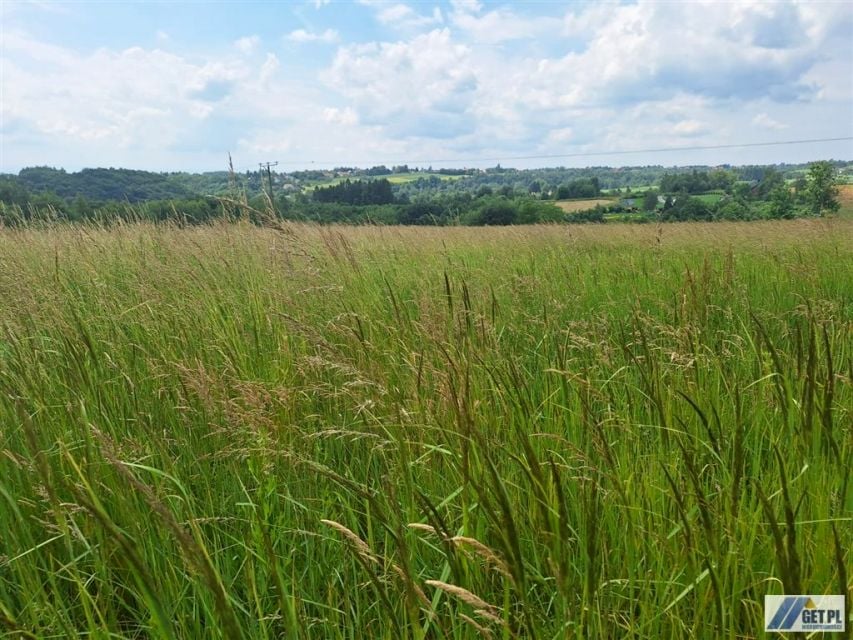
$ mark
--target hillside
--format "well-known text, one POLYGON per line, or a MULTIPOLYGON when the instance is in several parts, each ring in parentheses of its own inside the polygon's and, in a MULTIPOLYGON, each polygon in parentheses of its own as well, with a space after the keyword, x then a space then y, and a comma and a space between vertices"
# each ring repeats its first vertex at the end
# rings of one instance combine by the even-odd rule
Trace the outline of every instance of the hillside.
MULTIPOLYGON (((709 167, 705 166, 671 167, 660 166, 517 169, 497 167, 486 169, 419 169, 374 167, 366 169, 343 167, 325 171, 316 170, 272 173, 274 190, 295 193, 336 184, 346 179, 389 179, 398 195, 407 197, 453 192, 475 192, 483 188, 496 190, 505 187, 537 194, 557 189, 562 185, 583 180, 597 181, 602 190, 636 190, 659 184, 664 176, 727 172, 744 181, 759 180, 770 167, 791 181, 805 174, 808 165, 778 164, 763 166, 737 166, 709 167)), ((227 193, 236 186, 250 196, 258 194, 266 185, 266 176, 257 171, 245 171, 230 178, 227 171, 198 173, 178 172, 154 172, 120 168, 87 168, 77 172, 43 166, 23 168, 18 174, 0 174, 0 201, 9 202, 12 191, 22 189, 31 196, 49 192, 67 201, 79 197, 95 202, 124 201, 135 203, 153 200, 176 200, 227 193)), ((853 182, 853 162, 831 161, 841 174, 843 182, 853 182)))
MULTIPOLYGON (((346 167, 265 175, 258 171, 191 173, 102 168, 73 172, 47 167, 25 168, 16 175, 0 175, 0 222, 11 224, 31 218, 79 220, 123 218, 199 222, 221 217, 248 216, 256 222, 272 217, 303 221, 383 224, 476 225, 528 224, 542 222, 568 222, 714 220, 789 218, 813 214, 817 211, 807 206, 808 165, 779 164, 766 166, 676 167, 613 167, 510 169, 497 166, 486 169, 411 169, 405 166, 389 168, 382 165, 365 169, 346 167), (272 201, 264 192, 272 185, 272 201)), ((826 161, 823 166, 841 183, 853 183, 853 163, 826 161)))

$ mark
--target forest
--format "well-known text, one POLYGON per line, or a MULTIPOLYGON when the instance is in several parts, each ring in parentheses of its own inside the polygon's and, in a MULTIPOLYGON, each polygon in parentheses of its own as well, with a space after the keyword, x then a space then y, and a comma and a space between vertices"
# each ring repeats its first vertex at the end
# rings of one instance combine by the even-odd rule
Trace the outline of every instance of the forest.
POLYGON ((340 167, 332 170, 266 174, 259 172, 160 173, 125 169, 85 169, 76 173, 48 167, 28 167, 15 174, 0 175, 0 221, 8 226, 31 218, 74 221, 122 219, 165 220, 199 223, 218 218, 246 217, 255 222, 276 219, 331 223, 429 225, 504 225, 549 222, 644 222, 783 219, 834 212, 837 202, 833 195, 834 183, 853 182, 853 163, 825 161, 805 165, 693 167, 613 167, 526 169, 413 169, 406 166, 358 168, 340 167))

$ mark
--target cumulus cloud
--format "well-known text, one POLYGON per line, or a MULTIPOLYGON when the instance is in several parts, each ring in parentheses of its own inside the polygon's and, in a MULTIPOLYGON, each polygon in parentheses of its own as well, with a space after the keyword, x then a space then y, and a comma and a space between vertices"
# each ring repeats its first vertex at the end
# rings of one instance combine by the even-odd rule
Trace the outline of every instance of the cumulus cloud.
POLYGON ((456 12, 478 13, 482 8, 482 3, 477 0, 451 0, 451 5, 456 12))
MULTIPOLYGON (((775 128, 769 118, 753 123, 739 111, 738 103, 805 104, 817 99, 823 89, 813 71, 827 60, 825 45, 832 32, 833 17, 788 3, 722 6, 709 2, 675 6, 645 1, 630 5, 592 5, 570 8, 563 17, 524 16, 505 6, 486 10, 479 2, 453 1, 447 26, 403 40, 342 47, 324 78, 328 86, 351 102, 360 122, 381 126, 383 135, 402 140, 421 138, 444 139, 445 147, 486 146, 486 140, 507 149, 546 150, 555 144, 596 145, 601 149, 622 148, 631 140, 639 147, 678 144, 680 139, 724 139, 755 124, 769 130, 775 128), (564 47, 566 54, 531 56, 515 46, 505 51, 480 45, 534 40, 545 40, 549 52, 564 47), (619 124, 627 120, 632 131, 619 124)), ((849 69, 849 63, 834 58, 836 64, 849 69)))
POLYGON ((465 36, 480 44, 493 44, 515 40, 534 38, 546 35, 551 35, 559 29, 562 23, 560 19, 548 17, 526 17, 518 14, 507 8, 500 8, 481 14, 482 7, 478 4, 457 3, 454 11, 451 15, 451 21, 454 27, 463 32, 465 36))
POLYGON ((358 124, 358 115, 353 109, 348 107, 343 109, 332 107, 328 107, 323 110, 323 120, 332 124, 347 126, 358 124))
MULTIPOLYGON (((753 122, 737 104, 807 104, 823 96, 821 83, 829 74, 814 71, 827 63, 827 41, 838 29, 831 26, 838 12, 826 14, 792 3, 721 5, 711 2, 676 5, 642 1, 636 4, 571 6, 562 17, 521 15, 516 7, 485 8, 478 2, 459 0, 452 3, 446 27, 403 40, 342 47, 324 78, 328 86, 351 101, 360 122, 381 125, 384 135, 403 140, 421 137, 450 138, 445 145, 461 147, 477 139, 511 148, 546 149, 555 144, 597 144, 599 148, 624 148, 627 140, 641 146, 678 145, 680 140, 705 138, 716 141, 756 125, 770 131, 775 128, 770 117, 753 122), (515 45, 509 49, 482 47, 486 44, 524 43, 539 40, 550 54, 534 56, 515 45), (617 123, 629 121, 632 131, 617 123)), ((835 66, 850 70, 850 63, 834 58, 835 66)))
POLYGON ((468 47, 452 42, 449 30, 445 28, 417 36, 408 41, 354 45, 340 48, 329 70, 322 77, 330 87, 352 100, 358 109, 362 120, 375 123, 389 122, 397 118, 417 119, 429 114, 445 117, 462 116, 476 91, 477 83, 468 47))
MULTIPOLYGON (((3 121, 15 123, 11 131, 4 128, 4 145, 8 150, 24 140, 49 139, 56 148, 51 153, 61 157, 66 148, 77 163, 83 161, 91 165, 113 164, 113 156, 127 150, 130 158, 139 158, 148 154, 168 154, 170 149, 199 149, 218 140, 223 152, 236 143, 238 136, 235 124, 243 113, 252 113, 253 106, 241 103, 248 98, 262 104, 262 96, 270 95, 267 83, 276 72, 279 61, 271 54, 260 69, 229 57, 198 62, 158 49, 150 50, 134 47, 119 51, 100 49, 88 55, 42 43, 22 33, 7 34, 8 47, 4 53, 4 80, 3 121), (40 59, 50 59, 50 65, 42 64, 39 74, 33 74, 29 68, 40 59)), ((58 157, 43 157, 40 162, 59 162, 58 157)))
MULTIPOLYGON (((228 50, 181 55, 182 38, 158 39, 157 49, 131 48, 75 51, 10 28, 4 33, 2 127, 6 157, 23 152, 60 144, 77 163, 82 152, 93 157, 92 164, 118 164, 111 154, 124 149, 130 158, 163 158, 177 148, 197 159, 227 150, 247 156, 285 154, 292 160, 327 159, 334 163, 587 152, 736 143, 774 134, 795 121, 802 137, 832 137, 850 131, 850 104, 853 99, 853 14, 844 5, 790 2, 721 4, 708 1, 674 4, 641 0, 632 4, 570 4, 563 8, 455 0, 442 10, 431 4, 364 0, 351 10, 370 12, 372 41, 347 41, 326 22, 287 33, 284 42, 340 45, 321 58, 312 47, 287 47, 287 60, 268 50, 259 36, 235 33, 228 50)), ((36 162, 60 162, 51 156, 36 162)))
POLYGON ((783 14, 785 22, 799 25, 794 32, 807 29, 804 17, 793 8, 782 4, 747 6, 711 3, 694 3, 677 5, 648 2, 611 8, 607 13, 599 6, 577 15, 569 15, 563 26, 564 32, 578 34, 581 27, 589 30, 588 45, 583 51, 570 53, 561 58, 542 60, 532 82, 538 88, 556 84, 567 88, 556 104, 633 103, 647 100, 664 101, 676 92, 685 92, 720 100, 749 100, 768 97, 782 102, 807 98, 814 88, 803 82, 803 76, 823 55, 817 42, 808 46, 770 47, 763 32, 768 22, 783 14))
POLYGON ((678 121, 672 129, 675 134, 679 136, 693 137, 701 135, 709 131, 707 124, 698 120, 692 119, 678 121))
POLYGON ((395 4, 379 11, 378 16, 379 21, 385 24, 390 24, 407 29, 418 29, 440 24, 444 21, 443 15, 439 7, 435 7, 431 14, 419 14, 408 5, 402 4, 395 4))
POLYGON ((313 42, 328 43, 336 43, 339 39, 339 35, 337 31, 333 29, 327 29, 321 32, 313 32, 302 29, 298 29, 291 32, 287 35, 287 39, 293 42, 300 43, 309 43, 313 42))
POLYGON ((562 143, 571 142, 575 136, 574 135, 574 130, 570 127, 565 127, 561 128, 557 128, 550 130, 549 135, 550 139, 555 142, 562 143))
POLYGON ((782 130, 788 128, 788 126, 772 118, 767 114, 762 112, 758 114, 751 120, 752 124, 765 129, 776 130, 782 130))
POLYGON ((252 35, 239 38, 234 43, 234 47, 240 52, 247 55, 255 52, 258 48, 260 44, 260 38, 256 35, 252 35))
POLYGON ((444 17, 440 7, 434 7, 432 11, 424 14, 418 12, 408 4, 399 2, 390 3, 383 0, 359 0, 359 4, 372 8, 375 12, 376 18, 380 24, 403 30, 413 31, 421 30, 439 25, 444 22, 444 17))

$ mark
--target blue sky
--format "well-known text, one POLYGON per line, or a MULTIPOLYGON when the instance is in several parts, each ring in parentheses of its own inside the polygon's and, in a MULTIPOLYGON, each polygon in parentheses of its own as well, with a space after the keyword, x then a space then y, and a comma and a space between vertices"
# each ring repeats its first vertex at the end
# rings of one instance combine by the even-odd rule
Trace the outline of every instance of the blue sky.
POLYGON ((225 169, 229 151, 240 171, 263 161, 280 161, 282 169, 403 163, 442 166, 555 166, 798 162, 824 158, 853 159, 853 141, 705 151, 692 147, 853 136, 853 5, 849 2, 479 2, 475 0, 388 2, 378 0, 269 2, 4 2, 0 3, 0 171, 15 172, 24 166, 45 165, 75 169, 100 166, 196 171, 225 169), (673 151, 606 155, 612 152, 662 148, 673 151))

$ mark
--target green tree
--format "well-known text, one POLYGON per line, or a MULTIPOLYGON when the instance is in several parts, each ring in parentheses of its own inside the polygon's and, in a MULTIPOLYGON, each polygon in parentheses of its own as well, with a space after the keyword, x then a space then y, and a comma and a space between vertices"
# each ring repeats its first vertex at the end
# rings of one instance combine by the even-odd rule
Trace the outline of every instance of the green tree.
POLYGON ((793 218, 795 213, 794 207, 795 203, 794 197, 789 187, 784 184, 780 184, 770 194, 770 213, 771 217, 785 219, 793 218))
POLYGON ((743 200, 747 200, 752 198, 752 188, 749 182, 736 182, 732 189, 732 194, 737 198, 743 200))
POLYGON ((801 175, 795 179, 794 184, 794 189, 797 199, 802 202, 805 198, 805 195, 808 184, 805 177, 801 175))
POLYGON ((69 218, 76 220, 81 220, 87 217, 91 217, 94 207, 91 206, 86 198, 80 193, 73 201, 69 209, 68 210, 69 218))
POLYGON ((751 219, 751 215, 749 205, 745 199, 733 197, 719 202, 716 209, 716 218, 723 220, 738 220, 751 219))
POLYGON ((765 199, 778 188, 786 183, 782 174, 772 167, 768 167, 765 172, 760 182, 757 187, 758 194, 761 199, 765 199))
POLYGON ((729 193, 730 191, 736 181, 736 177, 733 172, 722 169, 714 169, 709 174, 709 178, 710 186, 714 189, 721 189, 729 193))
POLYGON ((25 187, 13 178, 0 178, 0 202, 12 205, 17 205, 21 207, 26 207, 30 199, 30 195, 25 187))
POLYGON ((711 220, 713 217, 713 213, 709 207, 700 199, 688 196, 685 194, 680 194, 676 199, 674 205, 662 213, 661 219, 667 221, 706 220, 711 220))
POLYGON ((839 209, 837 181, 835 170, 831 163, 827 161, 820 161, 810 165, 807 176, 807 184, 805 192, 807 202, 815 215, 821 215, 825 212, 834 212, 839 209))
POLYGON ((503 198, 495 198, 487 200, 478 213, 474 220, 475 224, 484 225, 509 225, 517 223, 518 210, 514 203, 503 198))
POLYGON ((646 191, 643 197, 642 206, 643 210, 649 212, 653 211, 657 208, 658 202, 658 196, 657 192, 653 190, 648 190, 650 191, 646 191))

